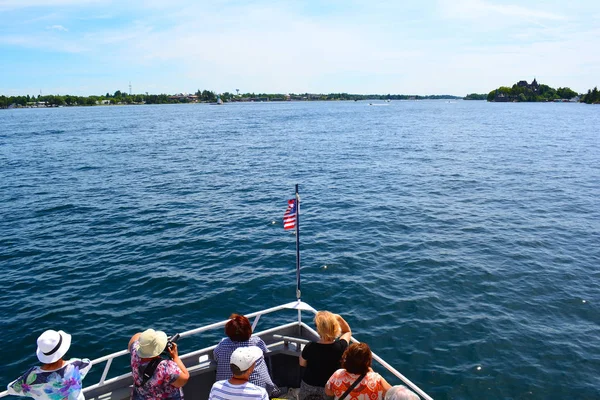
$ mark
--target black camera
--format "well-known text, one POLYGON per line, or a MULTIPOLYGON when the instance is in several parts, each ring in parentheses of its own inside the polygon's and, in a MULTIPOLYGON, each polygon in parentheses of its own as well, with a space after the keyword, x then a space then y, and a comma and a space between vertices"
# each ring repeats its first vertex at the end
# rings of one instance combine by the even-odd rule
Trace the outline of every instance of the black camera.
POLYGON ((178 342, 176 341, 180 338, 180 334, 178 333, 168 338, 167 343, 167 348, 168 350, 172 349, 173 345, 173 343, 178 342))
POLYGON ((170 356, 169 350, 171 350, 173 346, 174 343, 180 338, 180 334, 178 333, 168 338, 167 339, 167 343, 164 350, 163 349, 163 354, 166 356, 170 356))

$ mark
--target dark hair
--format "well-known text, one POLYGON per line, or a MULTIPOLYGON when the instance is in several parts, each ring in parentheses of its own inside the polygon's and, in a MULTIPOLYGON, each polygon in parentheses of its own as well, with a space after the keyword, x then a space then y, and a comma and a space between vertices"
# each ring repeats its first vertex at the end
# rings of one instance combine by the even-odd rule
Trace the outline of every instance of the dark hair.
POLYGON ((252 334, 252 328, 249 320, 245 316, 236 314, 232 314, 230 317, 230 321, 225 325, 225 333, 231 340, 239 342, 248 341, 252 334))
POLYGON ((342 357, 341 364, 342 366, 347 372, 355 374, 362 374, 367 372, 371 366, 372 362, 372 354, 369 346, 365 343, 352 343, 345 351, 342 357))
POLYGON ((242 375, 247 371, 241 371, 239 367, 238 366, 234 364, 230 364, 230 368, 232 373, 234 376, 238 376, 242 375))

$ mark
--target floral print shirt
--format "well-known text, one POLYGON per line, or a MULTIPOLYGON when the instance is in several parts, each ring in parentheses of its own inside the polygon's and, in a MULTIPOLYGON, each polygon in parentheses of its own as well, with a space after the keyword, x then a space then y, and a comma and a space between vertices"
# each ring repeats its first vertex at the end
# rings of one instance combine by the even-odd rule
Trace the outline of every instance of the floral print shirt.
MULTIPOLYGON (((382 400, 384 396, 383 390, 382 377, 377 373, 373 372, 369 372, 362 380, 348 395, 345 400, 382 400)), ((353 374, 348 372, 344 369, 338 369, 329 379, 326 384, 326 388, 333 392, 336 400, 359 378, 360 374, 353 374)))
POLYGON ((82 400, 84 397, 82 391, 82 381, 85 376, 91 367, 91 363, 89 359, 78 359, 74 358, 64 362, 66 363, 58 370, 43 370, 38 366, 33 367, 7 386, 8 393, 12 395, 25 396, 38 400, 82 400))
POLYGON ((171 360, 162 360, 158 365, 153 375, 144 385, 140 386, 143 380, 143 372, 150 361, 143 361, 138 354, 139 344, 139 339, 132 344, 131 351, 131 365, 134 384, 132 388, 131 400, 158 399, 180 400, 184 398, 183 390, 172 385, 179 377, 182 372, 175 362, 171 360))

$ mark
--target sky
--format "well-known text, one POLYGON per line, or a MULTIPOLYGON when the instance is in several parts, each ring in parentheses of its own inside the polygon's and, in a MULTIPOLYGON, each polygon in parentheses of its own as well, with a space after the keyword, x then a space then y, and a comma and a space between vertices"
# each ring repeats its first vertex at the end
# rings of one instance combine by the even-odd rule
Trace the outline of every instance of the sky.
POLYGON ((552 87, 568 87, 580 93, 600 84, 600 0, 527 0, 511 1, 489 0, 324 0, 320 1, 280 0, 0 0, 0 94, 9 95, 65 94, 86 95, 113 93, 117 90, 136 93, 192 93, 199 89, 217 92, 293 93, 420 94, 449 94, 486 93, 500 86, 510 86, 520 80, 537 80, 552 87))

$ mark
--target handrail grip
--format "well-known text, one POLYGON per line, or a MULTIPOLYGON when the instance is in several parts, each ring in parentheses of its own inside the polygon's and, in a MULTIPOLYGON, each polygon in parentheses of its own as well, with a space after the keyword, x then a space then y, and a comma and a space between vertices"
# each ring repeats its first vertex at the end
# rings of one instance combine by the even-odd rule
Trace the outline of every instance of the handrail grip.
MULTIPOLYGON (((297 325, 297 321, 292 323, 290 323, 272 328, 254 334, 251 336, 260 336, 271 333, 271 332, 297 325)), ((181 358, 186 359, 184 358, 193 357, 211 350, 214 350, 218 344, 211 346, 182 355, 181 358)), ((274 337, 276 336, 278 335, 274 335, 274 337)))
POLYGON ((284 340, 282 341, 287 341, 299 344, 306 344, 310 343, 310 340, 299 338, 289 336, 279 335, 273 335, 274 338, 284 340))
POLYGON ((117 352, 95 359, 91 361, 91 364, 94 365, 101 363, 110 359, 113 359, 125 355, 129 354, 129 350, 122 350, 117 352))

